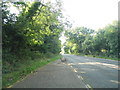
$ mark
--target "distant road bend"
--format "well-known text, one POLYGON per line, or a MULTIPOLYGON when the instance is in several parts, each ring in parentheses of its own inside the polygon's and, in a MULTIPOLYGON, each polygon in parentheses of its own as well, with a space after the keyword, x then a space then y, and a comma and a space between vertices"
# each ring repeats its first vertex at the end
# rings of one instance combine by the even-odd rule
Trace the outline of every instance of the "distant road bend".
POLYGON ((24 79, 19 82, 15 83, 12 87, 13 88, 118 88, 118 84, 120 84, 120 82, 118 82, 118 61, 102 59, 98 58, 87 57, 83 56, 79 56, 73 55, 66 54, 62 55, 68 60, 66 62, 62 62, 59 60, 53 62, 43 67, 36 70, 36 72, 29 75, 24 79))

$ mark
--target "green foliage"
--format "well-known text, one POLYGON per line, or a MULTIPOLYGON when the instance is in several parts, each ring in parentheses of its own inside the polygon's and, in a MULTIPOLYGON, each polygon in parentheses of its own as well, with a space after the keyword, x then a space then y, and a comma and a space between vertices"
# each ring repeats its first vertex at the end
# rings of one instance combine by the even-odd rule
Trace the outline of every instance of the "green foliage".
POLYGON ((33 60, 29 60, 25 61, 25 60, 22 62, 18 62, 16 66, 8 65, 4 64, 3 68, 5 69, 4 71, 3 77, 3 81, 2 86, 3 88, 7 88, 9 86, 13 84, 17 81, 23 78, 26 78, 24 77, 30 73, 34 72, 39 68, 47 64, 50 62, 60 59, 62 56, 60 55, 52 55, 51 57, 47 58, 45 57, 49 54, 45 55, 46 54, 43 55, 41 54, 42 57, 37 59, 36 57, 34 61, 33 60), (6 69, 4 68, 8 68, 6 69), (46 58, 43 58, 44 57, 46 58), (49 59, 49 62, 48 61, 49 59), (6 73, 8 74, 5 74, 6 73))
MULTIPOLYGON (((60 35, 60 34, 63 30, 65 25, 64 25, 62 21, 63 17, 61 11, 61 3, 60 1, 56 1, 53 5, 51 2, 42 3, 41 1, 39 2, 11 2, 7 1, 9 2, 3 2, 1 3, 2 9, 2 32, 3 30, 2 36, 3 42, 2 40, 3 54, 3 73, 5 76, 3 79, 7 80, 7 75, 11 74, 12 75, 13 71, 19 71, 21 69, 18 69, 19 65, 23 64, 24 66, 24 63, 29 65, 30 61, 31 63, 32 61, 37 63, 36 59, 40 59, 41 58, 44 60, 45 58, 49 58, 57 54, 61 51, 61 44, 59 39, 60 35), (19 11, 19 13, 17 16, 15 13, 11 14, 9 8, 11 5, 19 11)), ((29 67, 25 67, 28 71, 25 70, 25 72, 31 71, 34 70, 29 67)), ((16 74, 16 72, 13 74, 12 79, 14 75, 18 75, 19 76, 19 73, 16 74)), ((4 86, 8 82, 4 81, 6 82, 3 81, 4 86)), ((19 78, 21 77, 14 78, 15 80, 19 78)), ((39 67, 39 65, 37 64, 38 66, 35 67, 39 67)), ((11 81, 13 84, 14 80, 13 79, 13 82, 11 81)), ((43 61, 44 62, 46 63, 46 61, 43 61)))
POLYGON ((90 35, 94 33, 94 30, 86 28, 87 27, 79 27, 72 30, 69 30, 67 33, 67 30, 65 34, 68 38, 67 42, 68 40, 68 43, 65 43, 68 45, 65 45, 69 47, 70 45, 70 50, 68 50, 76 53, 80 53, 83 52, 83 47, 82 49, 83 43, 86 43, 84 42, 86 38, 92 36, 90 35), (72 50, 72 49, 73 45, 76 49, 74 50, 76 51, 72 50))
MULTIPOLYGON (((53 4, 49 2, 45 4, 44 4, 41 2, 31 2, 33 3, 25 2, 2 2, 2 17, 3 25, 2 23, 3 35, 2 34, 3 42, 3 51, 5 51, 14 55, 16 56, 14 57, 18 57, 20 58, 21 56, 25 58, 25 56, 29 56, 28 53, 32 51, 38 51, 41 53, 50 53, 48 52, 55 54, 60 52, 61 45, 60 43, 59 36, 60 34, 63 30, 64 26, 62 22, 61 23, 60 18, 62 18, 61 11, 61 4, 60 2, 56 2, 55 5, 58 7, 54 7, 54 4, 53 4), (14 14, 11 14, 8 8, 11 6, 9 5, 12 5, 19 9, 19 13, 18 15, 14 14)), ((6 60, 6 58, 3 59, 5 59, 4 61, 10 62, 12 63, 14 61, 10 60, 6 60)), ((7 54, 5 52, 5 58, 7 54)), ((4 53, 3 54, 4 56, 4 53)))
POLYGON ((113 23, 106 26, 105 28, 101 29, 100 29, 96 32, 93 30, 83 27, 79 27, 72 30, 70 30, 66 31, 66 34, 65 34, 68 38, 66 43, 65 44, 66 48, 65 46, 65 52, 68 53, 73 53, 71 54, 79 53, 83 53, 87 55, 94 55, 108 57, 118 58, 118 23, 119 22, 115 21, 113 23), (75 47, 74 45, 76 45, 76 47, 75 47), (74 47, 76 48, 74 49, 73 49, 74 47))

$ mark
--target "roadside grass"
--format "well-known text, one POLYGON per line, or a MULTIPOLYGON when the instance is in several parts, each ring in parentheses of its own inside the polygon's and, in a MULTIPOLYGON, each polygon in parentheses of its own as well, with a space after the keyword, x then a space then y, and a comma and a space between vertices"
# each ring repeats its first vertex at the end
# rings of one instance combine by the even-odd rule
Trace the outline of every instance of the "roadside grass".
POLYGON ((22 80, 20 79, 25 78, 25 76, 33 72, 37 69, 53 61, 60 59, 62 56, 63 55, 53 55, 52 57, 39 59, 38 58, 33 60, 27 60, 21 63, 18 62, 17 65, 18 63, 17 67, 14 68, 16 68, 15 71, 11 72, 12 73, 3 74, 3 79, 2 77, 3 82, 2 80, 2 86, 3 88, 7 88, 12 85, 19 80, 22 80))
POLYGON ((110 57, 102 56, 94 55, 90 55, 80 54, 76 54, 74 55, 85 56, 98 58, 102 58, 104 59, 113 60, 120 61, 120 58, 110 57))
POLYGON ((120 61, 120 58, 107 57, 103 56, 99 56, 87 55, 88 56, 92 57, 101 58, 105 59, 112 60, 120 61))

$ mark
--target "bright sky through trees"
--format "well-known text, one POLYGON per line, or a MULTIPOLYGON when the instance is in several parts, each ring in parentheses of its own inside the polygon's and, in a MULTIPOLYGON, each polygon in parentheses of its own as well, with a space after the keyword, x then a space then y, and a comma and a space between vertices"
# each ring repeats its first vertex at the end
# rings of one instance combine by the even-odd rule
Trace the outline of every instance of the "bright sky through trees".
MULTIPOLYGON (((72 28, 79 27, 83 27, 81 26, 87 27, 91 29, 98 30, 99 28, 103 28, 107 25, 112 23, 112 21, 117 20, 118 20, 118 4, 119 0, 62 0, 63 4, 63 14, 66 18, 67 15, 68 21, 69 19, 72 24, 72 28)), ((66 40, 66 37, 63 35, 60 39, 62 41, 62 45, 66 40)))
POLYGON ((66 17, 66 14, 71 22, 72 20, 73 27, 79 26, 83 26, 96 30, 100 28, 102 28, 108 24, 112 23, 112 21, 117 20, 118 20, 118 1, 120 0, 62 0, 63 2, 63 6, 64 10, 63 13, 66 17))
MULTIPOLYGON (((62 0, 63 6, 63 15, 69 19, 72 24, 73 29, 75 27, 83 27, 81 26, 87 27, 92 29, 97 30, 100 28, 102 28, 111 23, 113 22, 111 21, 118 20, 118 1, 120 0, 62 0)), ((16 9, 15 11, 15 8, 10 8, 12 12, 18 13, 16 9)), ((65 37, 63 36, 60 38, 62 39, 62 43, 66 42, 65 41, 65 37)), ((56 0, 50 0, 54 2, 56 0)))
MULTIPOLYGON (((108 24, 112 23, 112 21, 117 20, 118 20, 118 4, 119 0, 62 0, 63 6, 63 15, 69 19, 67 20, 70 20, 72 24, 73 28, 77 26, 83 26, 96 30, 100 28, 102 28, 108 24)), ((18 13, 17 10, 16 11, 13 7, 11 8, 10 8, 12 12, 18 13)), ((53 2, 56 0, 49 0, 53 2)))

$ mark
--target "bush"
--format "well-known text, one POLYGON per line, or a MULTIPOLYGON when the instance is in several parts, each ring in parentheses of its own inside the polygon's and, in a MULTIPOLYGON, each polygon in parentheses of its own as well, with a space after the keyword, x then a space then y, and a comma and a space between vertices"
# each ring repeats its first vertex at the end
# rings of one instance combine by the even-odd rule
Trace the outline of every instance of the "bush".
POLYGON ((48 52, 44 55, 48 58, 53 56, 53 53, 49 52, 48 52))

